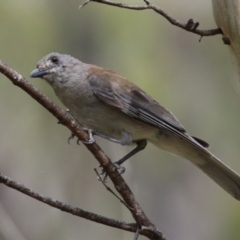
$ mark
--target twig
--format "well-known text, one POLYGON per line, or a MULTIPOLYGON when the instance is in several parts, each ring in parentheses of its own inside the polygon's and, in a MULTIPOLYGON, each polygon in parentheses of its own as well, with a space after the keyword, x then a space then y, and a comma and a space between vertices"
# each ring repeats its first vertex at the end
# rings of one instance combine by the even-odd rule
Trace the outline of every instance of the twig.
POLYGON ((159 7, 148 0, 142 0, 147 4, 145 5, 131 5, 120 3, 114 2, 107 0, 88 0, 78 7, 81 8, 85 6, 89 3, 91 2, 95 2, 117 7, 133 10, 147 10, 149 9, 154 11, 162 16, 166 19, 173 25, 181 28, 185 30, 196 34, 202 36, 213 36, 218 34, 222 34, 222 33, 221 29, 217 28, 218 29, 203 30, 197 29, 199 25, 198 21, 196 23, 191 19, 190 18, 186 24, 182 23, 181 23, 177 20, 173 18, 159 7), (188 27, 190 26, 189 22, 193 22, 193 23, 192 27, 188 27))
POLYGON ((87 0, 87 1, 80 5, 79 8, 80 9, 86 5, 91 2, 96 2, 101 3, 112 6, 128 9, 137 10, 142 10, 151 9, 147 6, 134 5, 130 5, 122 3, 118 3, 107 0, 87 0))
POLYGON ((94 168, 94 170, 97 176, 99 181, 104 185, 106 189, 110 192, 123 204, 130 210, 132 210, 120 197, 115 194, 117 193, 114 193, 112 189, 106 185, 106 183, 99 174, 96 168, 94 168))
POLYGON ((134 239, 132 240, 138 240, 138 239, 140 232, 140 231, 139 227, 138 227, 136 232, 134 236, 134 239))
POLYGON ((136 223, 128 223, 121 221, 119 221, 109 218, 90 212, 83 210, 80 208, 69 205, 57 200, 53 200, 52 198, 44 196, 26 187, 22 184, 18 183, 10 178, 0 173, 0 183, 2 183, 9 187, 14 189, 26 195, 39 201, 49 205, 62 211, 67 212, 73 215, 77 216, 96 222, 109 226, 126 230, 132 232, 136 232, 138 227, 136 223))
POLYGON ((82 8, 90 2, 92 0, 87 0, 87 1, 80 5, 79 8, 80 10, 82 8))

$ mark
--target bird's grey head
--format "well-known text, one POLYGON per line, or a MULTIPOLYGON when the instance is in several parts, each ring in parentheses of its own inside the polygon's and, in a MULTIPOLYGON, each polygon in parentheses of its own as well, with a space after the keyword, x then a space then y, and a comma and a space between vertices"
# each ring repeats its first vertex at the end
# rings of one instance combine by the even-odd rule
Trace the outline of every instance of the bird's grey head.
POLYGON ((30 76, 33 78, 42 78, 46 80, 52 85, 57 85, 61 84, 66 83, 70 80, 68 79, 75 79, 70 77, 74 74, 76 74, 76 70, 81 71, 84 64, 77 59, 69 55, 56 53, 51 53, 41 59, 37 64, 36 69, 31 72, 30 76))

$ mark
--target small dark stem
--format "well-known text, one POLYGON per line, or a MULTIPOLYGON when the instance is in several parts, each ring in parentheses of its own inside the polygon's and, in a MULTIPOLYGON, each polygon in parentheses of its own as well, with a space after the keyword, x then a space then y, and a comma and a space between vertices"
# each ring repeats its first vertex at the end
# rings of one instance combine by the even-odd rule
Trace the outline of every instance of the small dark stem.
POLYGON ((99 181, 104 185, 106 189, 114 195, 120 202, 126 206, 126 208, 129 208, 127 209, 132 210, 134 209, 130 209, 131 208, 118 196, 116 195, 118 194, 114 193, 114 192, 111 188, 106 185, 106 183, 99 174, 96 168, 94 168, 94 170, 97 176, 99 181))

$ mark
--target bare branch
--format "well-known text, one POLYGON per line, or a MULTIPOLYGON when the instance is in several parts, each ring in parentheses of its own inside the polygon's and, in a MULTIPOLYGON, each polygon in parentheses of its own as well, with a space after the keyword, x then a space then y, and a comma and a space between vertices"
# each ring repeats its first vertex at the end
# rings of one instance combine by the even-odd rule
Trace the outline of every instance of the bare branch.
POLYGON ((26 187, 22 184, 18 183, 10 178, 0 173, 0 183, 2 183, 9 187, 14 189, 27 195, 30 197, 49 205, 62 211, 67 212, 73 215, 77 216, 96 222, 109 226, 126 230, 126 231, 135 232, 137 231, 137 224, 135 223, 128 223, 121 221, 119 221, 109 218, 93 213, 83 210, 80 208, 69 205, 57 200, 53 200, 52 198, 44 196, 26 187))
POLYGON ((87 0, 87 1, 83 3, 83 4, 79 6, 79 10, 80 9, 86 5, 91 2, 96 2, 101 3, 112 6, 123 8, 135 10, 144 10, 149 9, 151 8, 147 6, 135 5, 131 5, 120 3, 113 2, 108 0, 87 0))
POLYGON ((194 21, 190 18, 186 24, 182 23, 181 23, 177 20, 173 18, 164 11, 159 7, 148 0, 143 1, 147 4, 145 5, 131 5, 120 3, 114 2, 107 0, 88 0, 78 7, 81 8, 85 6, 89 3, 91 2, 95 2, 117 7, 133 10, 147 10, 149 9, 154 11, 159 14, 165 18, 173 25, 181 28, 185 30, 196 34, 202 36, 211 36, 219 34, 223 34, 222 33, 221 29, 217 28, 218 29, 203 30, 197 29, 199 25, 199 23, 197 22, 193 22, 194 21), (193 24, 189 24, 192 22, 193 24))
MULTIPOLYGON (((0 60, 0 72, 6 76, 14 84, 22 89, 38 102, 58 119, 60 123, 67 127, 75 136, 82 140, 84 144, 99 162, 106 172, 113 183, 116 189, 122 197, 124 201, 129 207, 129 209, 133 217, 142 230, 139 232, 143 235, 147 236, 151 239, 162 240, 166 240, 162 233, 158 231, 154 224, 148 219, 143 210, 139 204, 136 200, 132 192, 120 174, 115 166, 108 157, 101 149, 96 143, 87 144, 88 140, 88 134, 81 128, 67 111, 61 109, 57 106, 48 98, 32 85, 23 77, 19 73, 12 69, 0 60)), ((17 189, 23 193, 31 196, 31 194, 27 194, 31 191, 25 188, 20 188, 24 185, 14 183, 9 179, 2 175, 1 176, 1 180, 4 184, 13 188, 17 189)), ((37 196, 42 199, 43 202, 51 202, 51 199, 42 197, 41 194, 37 196)), ((59 202, 61 210, 66 208, 66 205, 61 205, 60 201, 55 201, 55 208, 59 202)), ((37 195, 36 193, 32 192, 32 197, 37 195)), ((120 224, 117 228, 121 228, 120 224)), ((135 233, 137 230, 135 227, 135 233)))

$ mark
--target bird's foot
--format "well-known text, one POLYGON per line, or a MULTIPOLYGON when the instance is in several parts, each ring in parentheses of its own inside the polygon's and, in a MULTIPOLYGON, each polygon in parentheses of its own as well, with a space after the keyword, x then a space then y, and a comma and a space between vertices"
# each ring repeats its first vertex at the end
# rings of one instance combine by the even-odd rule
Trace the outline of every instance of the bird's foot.
MULTIPOLYGON (((68 139, 68 144, 70 144, 70 141, 75 138, 75 134, 72 132, 68 139)), ((80 141, 81 140, 77 139, 77 144, 80 145, 80 141)))
MULTIPOLYGON (((106 183, 107 181, 108 174, 106 172, 104 168, 100 165, 98 167, 102 168, 101 169, 101 171, 99 175, 100 175, 102 179, 101 180, 106 183)), ((119 173, 120 175, 121 173, 121 175, 125 172, 126 168, 122 166, 117 162, 119 161, 113 163, 117 169, 119 173)), ((98 180, 100 180, 99 178, 98 180)))
POLYGON ((81 141, 85 144, 92 144, 96 141, 95 140, 93 136, 93 130, 92 129, 88 129, 84 128, 85 132, 86 130, 89 136, 89 140, 87 141, 81 141))
POLYGON ((72 131, 71 134, 68 139, 68 144, 70 144, 70 142, 73 138, 74 140, 75 135, 72 131))

